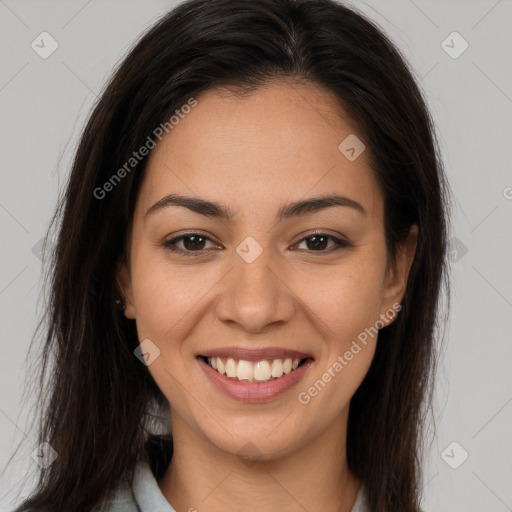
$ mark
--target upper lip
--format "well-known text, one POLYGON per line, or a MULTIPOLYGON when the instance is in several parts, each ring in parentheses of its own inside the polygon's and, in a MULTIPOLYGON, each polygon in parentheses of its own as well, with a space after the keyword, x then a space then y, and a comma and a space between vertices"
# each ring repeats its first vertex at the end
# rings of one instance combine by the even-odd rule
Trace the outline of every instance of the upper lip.
POLYGON ((220 348, 207 350, 197 355, 199 356, 210 357, 232 358, 239 360, 245 360, 255 362, 268 359, 299 359, 314 358, 311 354, 279 347, 255 348, 231 347, 224 347, 220 348))

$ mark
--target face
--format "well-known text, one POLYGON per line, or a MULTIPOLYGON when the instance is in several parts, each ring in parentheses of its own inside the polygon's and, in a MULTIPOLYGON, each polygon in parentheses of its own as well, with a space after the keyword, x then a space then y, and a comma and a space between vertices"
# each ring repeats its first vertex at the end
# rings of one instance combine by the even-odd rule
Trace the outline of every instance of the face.
POLYGON ((385 241, 383 199, 369 164, 368 149, 357 156, 343 141, 352 134, 361 139, 331 94, 311 84, 274 83, 242 98, 224 90, 207 91, 151 152, 135 210, 129 245, 129 264, 120 270, 119 281, 126 299, 126 316, 136 321, 139 338, 150 354, 148 369, 171 405, 171 427, 180 425, 223 452, 236 454, 250 442, 262 458, 269 459, 303 447, 334 426, 339 429, 346 422, 349 402, 371 364, 376 344, 376 328, 390 323, 402 297, 413 252, 399 253, 396 265, 388 265, 385 241), (211 202, 216 205, 194 205, 193 201, 176 204, 170 196, 211 202), (338 198, 330 201, 299 204, 320 197, 338 198), (202 356, 214 356, 212 369, 202 356), (224 365, 229 377, 218 372, 224 365))

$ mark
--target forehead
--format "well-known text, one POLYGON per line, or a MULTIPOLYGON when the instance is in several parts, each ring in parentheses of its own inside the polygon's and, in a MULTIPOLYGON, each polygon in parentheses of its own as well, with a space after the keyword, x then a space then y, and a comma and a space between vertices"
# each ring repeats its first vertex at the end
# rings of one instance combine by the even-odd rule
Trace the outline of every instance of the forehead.
POLYGON ((369 213, 378 216, 382 215, 382 201, 369 162, 369 156, 365 150, 354 160, 350 160, 340 149, 340 144, 355 137, 361 139, 335 97, 328 91, 313 84, 277 82, 265 85, 248 94, 240 95, 228 89, 210 90, 196 97, 197 105, 181 116, 179 121, 151 151, 140 195, 141 202, 146 209, 166 194, 176 192, 227 203, 233 211, 254 211, 271 202, 278 204, 323 193, 341 193, 363 203, 369 213))

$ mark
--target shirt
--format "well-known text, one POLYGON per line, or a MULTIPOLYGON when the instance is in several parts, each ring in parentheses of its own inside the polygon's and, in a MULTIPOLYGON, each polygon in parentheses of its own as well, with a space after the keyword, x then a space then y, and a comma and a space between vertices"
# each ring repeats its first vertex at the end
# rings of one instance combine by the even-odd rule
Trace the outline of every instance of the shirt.
MULTIPOLYGON (((163 495, 153 474, 148 464, 141 462, 135 467, 133 483, 131 488, 126 478, 122 480, 112 497, 100 512, 176 512, 163 495)), ((364 493, 364 487, 361 485, 354 505, 350 512, 369 512, 364 493)))

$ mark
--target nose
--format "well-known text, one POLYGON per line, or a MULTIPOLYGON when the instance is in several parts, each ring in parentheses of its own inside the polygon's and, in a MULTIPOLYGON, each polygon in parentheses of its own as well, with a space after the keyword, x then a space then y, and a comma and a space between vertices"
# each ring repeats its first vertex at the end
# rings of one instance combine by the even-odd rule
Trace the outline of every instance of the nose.
POLYGON ((223 289, 216 303, 216 316, 221 321, 239 325, 244 331, 254 333, 264 331, 269 325, 277 323, 284 323, 290 320, 296 310, 296 302, 292 289, 287 281, 285 274, 271 257, 271 251, 266 249, 253 262, 249 263, 235 254, 233 260, 234 267, 225 280, 223 289))

